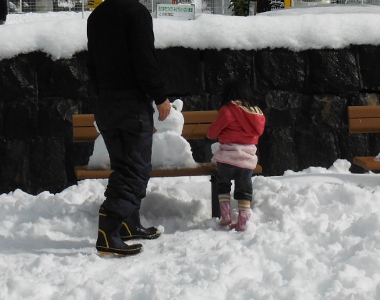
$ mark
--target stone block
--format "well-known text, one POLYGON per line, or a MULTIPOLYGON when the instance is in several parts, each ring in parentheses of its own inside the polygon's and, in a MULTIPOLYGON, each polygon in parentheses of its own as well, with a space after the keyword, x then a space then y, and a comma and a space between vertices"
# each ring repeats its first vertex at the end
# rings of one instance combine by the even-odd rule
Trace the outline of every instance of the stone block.
MULTIPOLYGON (((340 151, 339 156, 346 159, 352 163, 354 156, 369 156, 370 152, 368 134, 359 134, 357 133, 351 134, 348 132, 348 128, 340 130, 338 138, 339 147, 340 151)), ((380 153, 380 147, 379 150, 380 153)))
POLYGON ((312 167, 323 167, 328 168, 334 163, 339 156, 338 155, 339 151, 337 147, 338 145, 334 132, 323 126, 311 126, 308 128, 296 128, 295 140, 296 148, 296 153, 298 160, 300 170, 312 167))
POLYGON ((355 48, 347 48, 349 49, 333 50, 312 50, 308 51, 309 73, 307 84, 307 93, 312 94, 330 94, 337 95, 355 91, 358 91, 360 87, 359 72, 356 60, 356 55, 355 48))
MULTIPOLYGON (((183 100, 183 111, 194 111, 213 110, 209 108, 209 102, 210 102, 209 98, 207 94, 202 94, 198 95, 191 95, 182 97, 179 99, 183 100)), ((175 97, 168 98, 172 101, 173 101, 177 98, 175 97)))
POLYGON ((218 110, 220 106, 221 102, 221 96, 218 92, 218 94, 213 93, 210 98, 209 105, 209 110, 218 110))
POLYGON ((259 164, 262 166, 264 175, 269 175, 273 176, 278 175, 282 175, 285 171, 290 169, 294 170, 298 170, 298 160, 296 152, 295 144, 294 129, 291 127, 274 127, 270 128, 267 128, 264 133, 260 138, 258 146, 258 154, 259 164))
POLYGON ((5 137, 14 139, 21 138, 33 138, 36 136, 37 112, 37 102, 33 97, 28 99, 20 99, 16 101, 10 101, 3 104, 4 108, 3 115, 3 128, 5 137))
POLYGON ((266 126, 293 126, 301 122, 305 115, 305 109, 302 109, 307 105, 308 97, 301 94, 284 91, 273 90, 266 93, 265 96, 265 101, 260 107, 263 111, 266 118, 266 126))
POLYGON ((306 71, 307 67, 306 60, 306 56, 305 52, 294 52, 284 49, 265 49, 257 52, 254 59, 255 70, 257 86, 257 90, 282 90, 302 93, 305 89, 306 71))
POLYGON ((29 175, 30 185, 36 194, 37 193, 47 190, 53 193, 58 192, 65 188, 67 183, 65 165, 65 151, 63 139, 45 138, 38 138, 30 141, 28 157, 29 163, 29 175))
POLYGON ((202 89, 201 74, 200 51, 188 48, 177 47, 173 47, 163 50, 157 49, 157 58, 160 72, 166 84, 168 93, 170 95, 176 96, 193 95, 198 94, 202 89))
POLYGON ((380 47, 376 46, 364 45, 360 45, 362 46, 358 46, 359 59, 360 67, 360 72, 362 84, 362 89, 379 92, 380 90, 380 47))
POLYGON ((353 93, 349 95, 346 95, 347 101, 347 106, 363 106, 361 105, 367 106, 376 105, 380 105, 380 94, 376 93, 362 93, 356 92, 358 93, 353 93))
POLYGON ((369 138, 369 150, 370 156, 378 156, 376 155, 380 154, 380 135, 376 133, 372 133, 374 134, 368 134, 369 138))
POLYGON ((316 125, 320 125, 329 127, 333 129, 337 129, 341 128, 345 124, 347 124, 347 110, 346 99, 343 97, 327 95, 321 96, 317 95, 313 97, 309 111, 310 118, 312 123, 316 125))
POLYGON ((78 114, 78 105, 76 101, 59 98, 40 98, 38 105, 38 118, 37 122, 38 126, 38 136, 55 137, 70 137, 72 134, 72 114, 78 114))
POLYGON ((65 154, 66 158, 65 163, 67 182, 68 185, 72 185, 77 183, 75 172, 74 173, 75 166, 83 166, 88 164, 89 158, 92 155, 94 147, 94 142, 74 143, 70 140, 65 141, 65 154))
POLYGON ((91 96, 87 98, 81 99, 78 101, 79 109, 79 113, 86 114, 92 114, 94 113, 96 98, 96 96, 91 96))
POLYGON ((28 184, 29 175, 28 170, 28 166, 29 162, 27 152, 28 154, 28 141, 17 139, 19 140, 0 139, 0 155, 1 159, 0 168, 0 186, 4 188, 3 191, 7 191, 7 187, 22 187, 28 184))
POLYGON ((87 69, 85 64, 86 62, 86 52, 78 53, 70 59, 62 59, 54 61, 49 57, 40 53, 38 54, 36 59, 37 63, 37 67, 36 71, 37 77, 38 94, 40 98, 57 97, 61 97, 74 100, 88 97, 90 93, 89 88, 89 79, 87 69))
MULTIPOLYGON (((204 151, 205 147, 205 141, 201 140, 190 140, 188 141, 189 143, 192 151, 192 155, 195 161, 198 162, 207 162, 204 151)), ((208 163, 210 161, 209 159, 208 163)))
POLYGON ((226 81, 228 79, 232 77, 236 77, 251 84, 253 89, 253 72, 252 68, 253 60, 253 51, 223 49, 219 51, 211 49, 212 50, 204 50, 204 75, 205 89, 206 93, 217 94, 221 92, 223 85, 226 81))
POLYGON ((19 55, 13 58, 9 59, 0 60, 0 81, 1 101, 13 101, 21 98, 22 99, 30 97, 34 98, 37 97, 37 91, 35 83, 35 67, 34 54, 31 53, 19 55))

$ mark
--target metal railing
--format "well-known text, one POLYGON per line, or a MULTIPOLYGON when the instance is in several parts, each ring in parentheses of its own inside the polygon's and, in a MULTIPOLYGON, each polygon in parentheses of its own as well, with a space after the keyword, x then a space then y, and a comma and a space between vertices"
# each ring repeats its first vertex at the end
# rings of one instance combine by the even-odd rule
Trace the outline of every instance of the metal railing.
MULTIPOLYGON (((9 13, 39 12, 60 11, 73 11, 77 12, 82 11, 82 0, 11 0, 9 3, 9 13)), ((205 13, 222 14, 231 15, 232 10, 228 8, 230 4, 229 0, 181 0, 177 3, 188 4, 194 4, 195 6, 196 13, 205 13)), ((140 0, 140 2, 146 6, 150 12, 155 12, 157 4, 171 4, 173 0, 140 0)), ((85 0, 84 10, 88 11, 87 0, 85 0)))
POLYGON ((341 0, 344 1, 344 4, 365 4, 376 5, 380 5, 380 0, 341 0))
POLYGON ((293 4, 293 6, 297 7, 298 6, 303 6, 307 5, 320 4, 324 5, 327 4, 344 4, 373 5, 380 5, 380 0, 292 0, 293 4))
MULTIPOLYGON (((82 11, 82 1, 74 0, 18 0, 13 1, 9 1, 9 13, 15 13, 36 12, 40 12, 61 11, 82 11)), ((87 5, 83 8, 88 11, 87 5)))
MULTIPOLYGON (((88 12, 87 0, 82 3, 82 0, 9 0, 9 13, 38 12, 61 11, 73 11, 78 12, 82 11, 82 4, 84 10, 88 12)), ((228 15, 232 15, 232 9, 229 8, 230 0, 177 0, 178 3, 189 4, 195 4, 195 13, 206 13, 228 15)), ((319 3, 355 4, 363 4, 380 5, 380 0, 292 0, 294 6, 313 3, 319 3)), ((146 6, 150 12, 155 12, 157 4, 171 4, 173 0, 140 0, 140 2, 146 6)), ((279 7, 278 3, 284 3, 284 0, 271 0, 272 9, 284 8, 283 4, 279 7)))

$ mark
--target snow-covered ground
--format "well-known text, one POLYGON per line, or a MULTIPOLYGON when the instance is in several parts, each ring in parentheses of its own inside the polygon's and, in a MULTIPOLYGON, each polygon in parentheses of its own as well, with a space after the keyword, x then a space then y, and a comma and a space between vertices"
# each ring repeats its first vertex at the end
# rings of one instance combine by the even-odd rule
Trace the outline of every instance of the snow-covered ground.
MULTIPOLYGON (((109 260, 98 257, 94 246, 97 235, 98 208, 104 199, 105 180, 85 180, 55 195, 46 191, 34 197, 19 190, 0 196, 0 299, 124 299, 149 300, 226 299, 230 300, 265 299, 281 300, 380 299, 380 174, 351 174, 349 170, 350 162, 338 159, 330 169, 312 167, 301 172, 288 171, 281 177, 253 177, 254 193, 253 213, 247 232, 229 231, 216 225, 218 220, 211 218, 210 197, 211 197, 209 177, 155 178, 151 180, 141 210, 142 221, 145 226, 162 225, 166 231, 158 240, 142 241, 144 252, 134 257, 109 260)), ((202 48, 258 49, 264 47, 285 47, 297 50, 326 47, 343 47, 350 44, 380 44, 380 7, 341 7, 330 8, 296 9, 268 13, 248 18, 206 15, 198 16, 195 21, 154 20, 157 47, 180 46, 202 48)), ((0 59, 36 50, 42 50, 56 58, 67 57, 86 48, 85 21, 76 13, 49 13, 39 14, 9 15, 7 24, 0 27, 0 59)))
POLYGON ((338 160, 330 169, 312 168, 296 173, 289 171, 283 176, 253 178, 254 196, 253 215, 246 232, 229 231, 217 226, 217 220, 211 218, 209 177, 152 179, 148 187, 148 193, 141 210, 143 225, 162 225, 166 231, 158 240, 142 241, 144 252, 134 257, 108 260, 97 256, 94 246, 97 234, 97 211, 103 199, 106 180, 84 180, 56 195, 45 192, 34 197, 19 190, 0 196, 0 299, 130 299, 143 300, 230 299, 235 300, 260 299, 287 300, 322 299, 380 299, 380 174, 350 174, 348 161, 338 160))

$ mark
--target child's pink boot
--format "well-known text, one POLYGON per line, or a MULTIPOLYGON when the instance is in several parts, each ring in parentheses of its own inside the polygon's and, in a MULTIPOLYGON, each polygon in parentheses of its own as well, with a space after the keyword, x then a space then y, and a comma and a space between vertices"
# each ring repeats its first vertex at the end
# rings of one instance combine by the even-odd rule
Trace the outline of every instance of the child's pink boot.
POLYGON ((231 206, 230 202, 220 202, 221 218, 219 224, 223 226, 228 225, 231 223, 231 206))
POLYGON ((238 222, 230 225, 231 230, 232 229, 234 229, 237 231, 245 231, 247 228, 247 222, 249 221, 251 214, 250 212, 244 211, 239 211, 238 220, 238 222))
POLYGON ((243 200, 239 200, 238 203, 239 211, 238 218, 238 222, 230 225, 230 229, 234 229, 237 231, 245 231, 247 228, 247 223, 249 220, 251 215, 250 202, 250 201, 243 200))
POLYGON ((231 210, 230 195, 226 194, 220 194, 219 196, 219 200, 221 215, 221 219, 219 223, 219 225, 224 226, 229 225, 231 222, 231 210))

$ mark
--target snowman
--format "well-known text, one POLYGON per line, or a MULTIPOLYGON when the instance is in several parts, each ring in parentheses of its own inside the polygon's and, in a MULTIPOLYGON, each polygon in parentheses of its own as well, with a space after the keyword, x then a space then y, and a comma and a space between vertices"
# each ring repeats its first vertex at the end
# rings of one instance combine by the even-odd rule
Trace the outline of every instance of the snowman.
MULTIPOLYGON (((152 165, 153 169, 160 169, 193 168, 197 167, 197 163, 193 159, 191 148, 189 143, 181 136, 184 123, 184 119, 181 112, 183 105, 182 100, 176 99, 173 103, 168 117, 163 121, 158 121, 158 111, 155 106, 154 120, 154 124, 156 131, 153 135, 152 158, 152 165)), ((90 169, 110 169, 110 162, 108 153, 101 135, 99 135, 95 141, 93 153, 89 160, 88 167, 90 169)))
POLYGON ((182 113, 183 101, 177 98, 173 103, 168 117, 163 121, 158 121, 158 111, 155 106, 154 120, 154 124, 156 131, 153 136, 152 159, 152 163, 153 169, 164 169, 187 168, 197 167, 197 163, 194 161, 190 145, 181 135, 183 130, 184 120, 182 113))
MULTIPOLYGON (((103 138, 101 134, 99 134, 94 143, 94 145, 93 154, 90 156, 87 168, 90 169, 110 169, 110 161, 107 149, 106 148, 103 138)), ((94 125, 98 133, 100 133, 98 128, 95 121, 94 125)))

